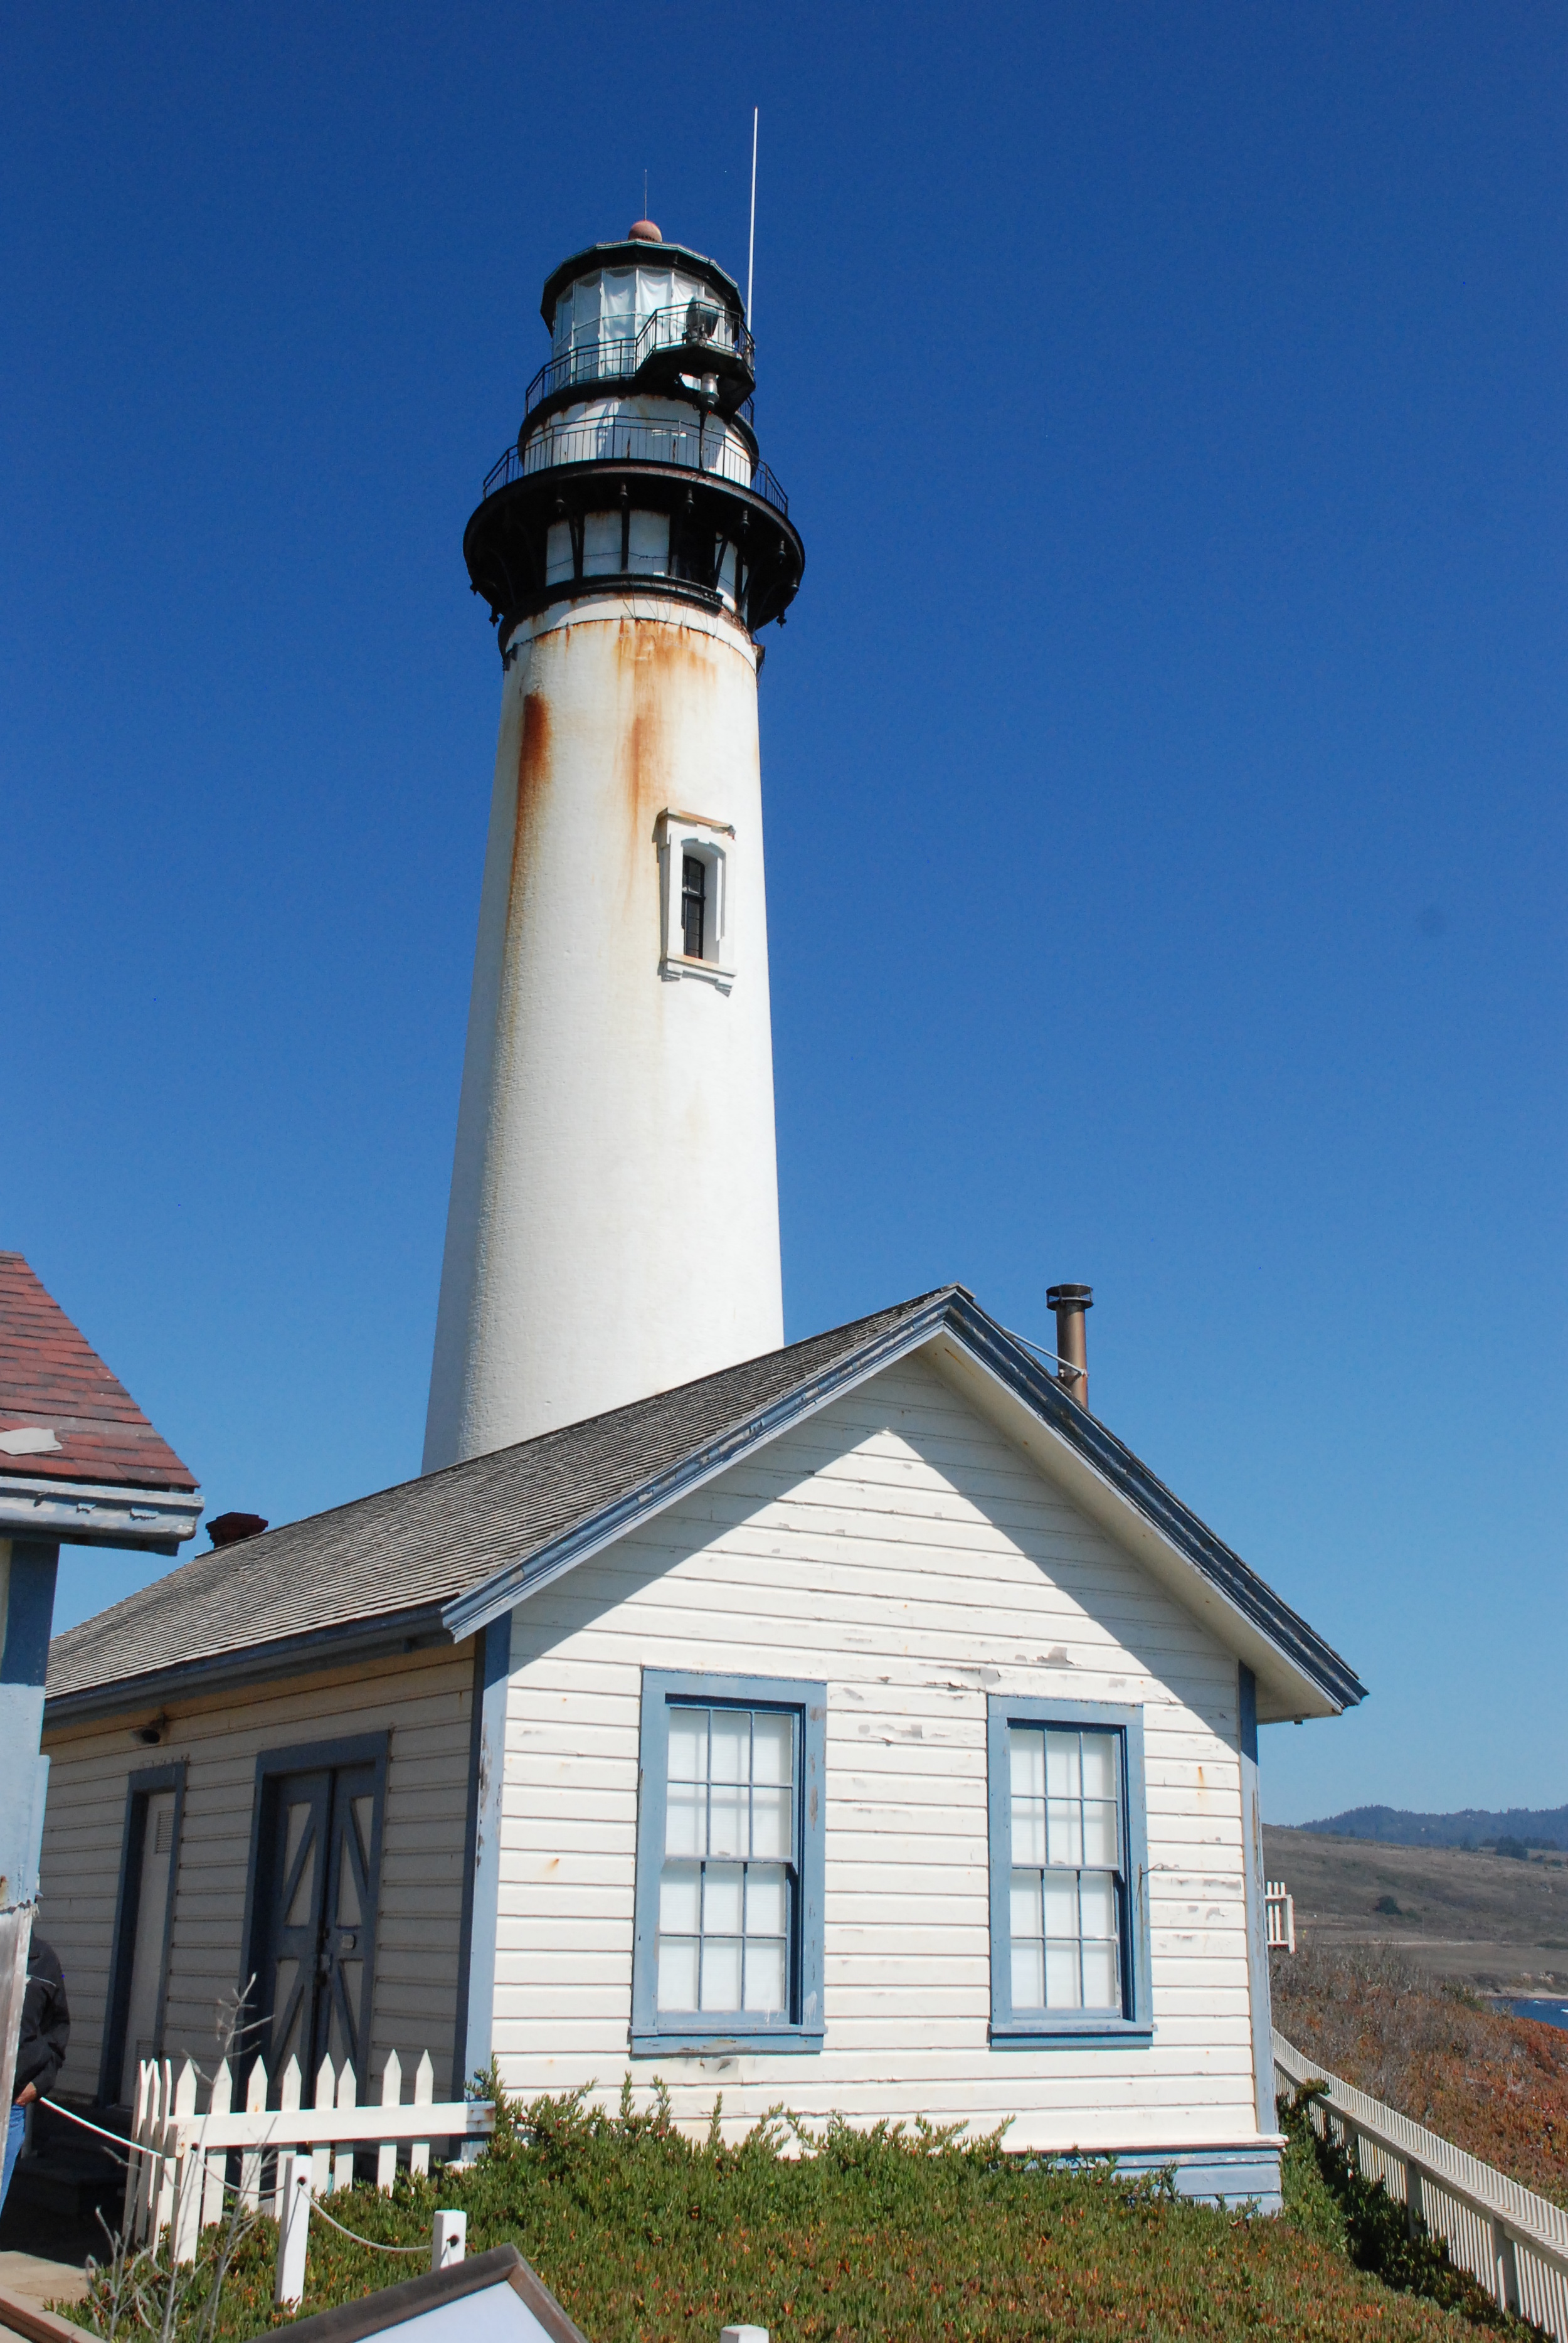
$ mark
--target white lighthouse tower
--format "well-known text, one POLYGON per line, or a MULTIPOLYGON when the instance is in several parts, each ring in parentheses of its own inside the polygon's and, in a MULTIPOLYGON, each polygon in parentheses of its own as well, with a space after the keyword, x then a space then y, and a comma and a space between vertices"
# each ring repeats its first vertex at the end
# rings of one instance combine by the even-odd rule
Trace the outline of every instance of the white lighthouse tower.
POLYGON ((558 266, 542 295, 552 354, 531 385, 518 441, 492 472, 464 538, 468 573, 497 623, 503 669, 501 717, 424 1454, 425 1471, 534 1436, 779 1346, 782 1324, 757 694, 758 634, 794 597, 805 557, 752 429, 753 349, 738 287, 724 271, 646 223, 558 266))

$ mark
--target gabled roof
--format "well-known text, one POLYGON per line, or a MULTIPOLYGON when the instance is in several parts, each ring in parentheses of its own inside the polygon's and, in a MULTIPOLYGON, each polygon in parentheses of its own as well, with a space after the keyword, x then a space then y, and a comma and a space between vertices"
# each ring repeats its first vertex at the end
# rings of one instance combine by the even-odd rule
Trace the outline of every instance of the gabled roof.
POLYGON ((165 1441, 18 1253, 0 1251, 0 1535, 134 1547, 171 1554, 194 1533, 202 1510, 194 1475, 165 1441))
POLYGON ((165 1442, 126 1391, 50 1295, 20 1253, 0 1251, 0 1474, 191 1492, 197 1486, 195 1475, 165 1442), (32 1432, 40 1441, 7 1443, 6 1435, 32 1432))
POLYGON ((936 1342, 955 1346, 1073 1454, 1111 1503, 1132 1509, 1141 1523, 1266 1653, 1314 1709, 1338 1709, 1362 1697, 1362 1687, 1342 1659, 1100 1423, 1077 1406, 1021 1344, 987 1316, 962 1288, 951 1285, 821 1335, 629 1405, 206 1554, 60 1637, 50 1649, 49 1720, 154 1700, 193 1669, 256 1677, 355 1654, 461 1640, 582 1560, 898 1358, 936 1342))

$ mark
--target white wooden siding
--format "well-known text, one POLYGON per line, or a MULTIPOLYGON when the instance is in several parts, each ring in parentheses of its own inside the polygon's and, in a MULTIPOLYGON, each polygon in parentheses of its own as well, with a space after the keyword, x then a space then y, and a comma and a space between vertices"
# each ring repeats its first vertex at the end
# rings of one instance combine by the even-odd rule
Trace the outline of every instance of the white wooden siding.
POLYGON ((526 2095, 594 2082, 608 2099, 628 2066, 638 2087, 663 2077, 682 2122, 702 2123, 721 2089, 727 2128, 741 2128, 779 2098, 810 2117, 921 2114, 989 2127, 1010 2117, 1013 2147, 1221 2145, 1255 2138, 1235 1659, 928 1364, 917 1358, 884 1373, 519 1607, 514 1615, 502 1833, 494 2038, 508 2088, 526 2095), (628 2058, 640 1675, 642 1666, 827 1680, 824 2049, 815 2056, 628 2058), (990 2050, 985 1714, 990 1692, 1141 1704, 1145 1720, 1155 2036, 1151 2048, 990 2050))
POLYGON ((74 2023, 61 2090, 79 2098, 96 2095, 128 1775, 148 1766, 185 1761, 187 1768, 166 2006, 165 2055, 211 2063, 216 2004, 238 1984, 257 1755, 264 1752, 389 1729, 370 2063, 374 2080, 395 2046, 407 2076, 428 2048, 437 2097, 448 2097, 456 2016, 474 1668, 472 1642, 455 1650, 415 1654, 351 1672, 324 1673, 168 1704, 173 1717, 162 1745, 150 1748, 132 1741, 133 1718, 49 1733, 44 1744, 52 1760, 43 1855, 41 1927, 62 1958, 74 2023))

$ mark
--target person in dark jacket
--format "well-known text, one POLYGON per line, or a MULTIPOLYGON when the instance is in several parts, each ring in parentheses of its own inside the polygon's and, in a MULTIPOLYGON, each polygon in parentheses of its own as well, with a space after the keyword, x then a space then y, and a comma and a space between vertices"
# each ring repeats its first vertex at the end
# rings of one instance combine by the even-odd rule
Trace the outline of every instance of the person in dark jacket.
POLYGON ((0 2207, 4 2203, 24 2137, 26 2107, 51 2091, 64 2061, 69 2036, 70 2019, 61 1964, 54 1950, 35 1930, 30 1939, 26 1981, 5 2150, 3 2178, 0 2182, 0 2207))

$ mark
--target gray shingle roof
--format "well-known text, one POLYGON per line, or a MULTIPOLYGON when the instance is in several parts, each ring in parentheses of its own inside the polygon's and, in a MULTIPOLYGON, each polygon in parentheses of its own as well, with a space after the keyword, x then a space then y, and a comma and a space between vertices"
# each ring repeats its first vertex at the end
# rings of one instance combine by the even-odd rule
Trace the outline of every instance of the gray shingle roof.
POLYGON ((638 1491, 653 1476, 739 1428, 857 1352, 920 1317, 941 1295, 933 1293, 630 1405, 397 1486, 233 1545, 203 1553, 156 1583, 59 1636, 50 1646, 47 1691, 50 1701, 265 1644, 290 1643, 378 1618, 435 1624, 442 1608, 638 1491))
POLYGON ((1099 1420, 1084 1413, 1020 1342, 987 1316, 962 1287, 950 1286, 650 1398, 196 1558, 157 1583, 59 1637, 51 1647, 47 1688, 49 1717, 153 1699, 183 1669, 236 1669, 257 1677, 344 1653, 462 1639, 541 1584, 881 1364, 946 1330, 1071 1447, 1337 1706, 1358 1703, 1365 1690, 1344 1661, 1099 1420))

